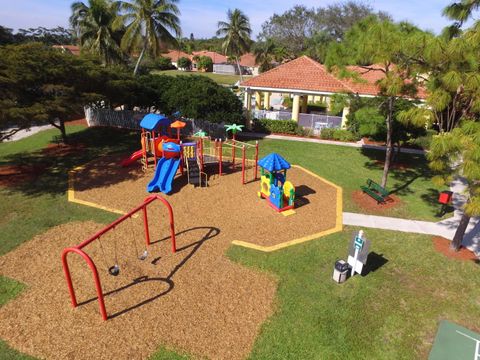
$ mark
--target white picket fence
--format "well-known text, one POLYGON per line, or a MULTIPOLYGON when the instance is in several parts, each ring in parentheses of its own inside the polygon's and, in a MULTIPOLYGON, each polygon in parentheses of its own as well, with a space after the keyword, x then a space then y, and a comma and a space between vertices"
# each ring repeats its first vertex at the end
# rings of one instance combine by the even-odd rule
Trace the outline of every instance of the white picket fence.
MULTIPOLYGON (((144 116, 148 114, 148 112, 135 111, 129 110, 117 110, 98 108, 84 107, 85 117, 89 127, 93 127, 97 126, 104 127, 112 127, 136 130, 141 130, 140 123, 144 116)), ((226 134, 225 127, 223 122, 219 124, 197 119, 187 119, 183 118, 182 121, 186 122, 187 126, 181 130, 182 135, 190 135, 199 131, 203 131, 207 133, 207 135, 213 138, 225 138, 226 134)))

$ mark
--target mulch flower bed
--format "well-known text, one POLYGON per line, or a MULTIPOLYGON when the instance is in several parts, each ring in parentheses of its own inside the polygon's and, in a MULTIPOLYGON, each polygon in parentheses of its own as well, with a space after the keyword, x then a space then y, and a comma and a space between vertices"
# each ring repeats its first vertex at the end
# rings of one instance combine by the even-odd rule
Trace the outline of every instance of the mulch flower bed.
POLYGON ((400 198, 395 195, 390 195, 386 203, 382 204, 378 204, 376 200, 371 197, 360 190, 358 190, 353 192, 351 196, 354 203, 358 205, 361 209, 371 213, 378 213, 380 214, 394 208, 401 206, 402 202, 400 198))
POLYGON ((450 248, 451 241, 442 237, 436 236, 432 238, 432 240, 436 251, 444 255, 449 258, 454 259, 465 261, 477 261, 479 260, 475 254, 471 251, 465 248, 461 247, 459 251, 455 251, 450 248))

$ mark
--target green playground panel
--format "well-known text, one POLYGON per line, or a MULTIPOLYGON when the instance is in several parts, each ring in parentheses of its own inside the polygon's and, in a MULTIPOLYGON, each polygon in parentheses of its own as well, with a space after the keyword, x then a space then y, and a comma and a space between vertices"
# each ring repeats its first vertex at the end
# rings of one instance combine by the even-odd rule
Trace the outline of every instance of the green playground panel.
POLYGON ((474 332, 456 324, 443 320, 440 324, 432 349, 429 356, 429 360, 480 360, 480 334, 474 332))

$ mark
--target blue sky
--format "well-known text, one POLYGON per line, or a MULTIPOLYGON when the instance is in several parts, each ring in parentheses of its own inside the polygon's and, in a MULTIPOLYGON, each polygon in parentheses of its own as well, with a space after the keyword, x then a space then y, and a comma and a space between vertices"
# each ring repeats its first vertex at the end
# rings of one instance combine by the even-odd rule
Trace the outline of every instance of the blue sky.
MULTIPOLYGON (((217 22, 224 19, 228 8, 240 7, 250 18, 254 34, 257 35, 261 28, 261 24, 274 13, 280 13, 290 8, 296 4, 301 3, 309 7, 317 7, 340 2, 335 0, 244 0, 240 1, 224 0, 179 0, 179 6, 182 13, 181 18, 183 33, 187 36, 193 32, 196 38, 214 36, 217 22)), ((42 26, 53 27, 58 25, 66 27, 70 13, 70 5, 73 1, 65 0, 0 0, 0 25, 16 29, 21 28, 42 26)), ((422 28, 438 32, 449 23, 441 14, 443 8, 453 0, 368 0, 363 2, 368 3, 378 10, 382 10, 391 14, 395 20, 408 20, 422 28)))

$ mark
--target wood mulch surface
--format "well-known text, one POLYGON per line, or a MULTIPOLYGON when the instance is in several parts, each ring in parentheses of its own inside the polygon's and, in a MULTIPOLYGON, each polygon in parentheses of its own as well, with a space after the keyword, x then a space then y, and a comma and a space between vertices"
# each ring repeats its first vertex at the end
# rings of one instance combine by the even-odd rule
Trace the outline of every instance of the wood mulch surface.
POLYGON ((360 190, 358 190, 353 192, 351 196, 354 203, 358 205, 361 209, 367 211, 371 213, 377 213, 381 214, 391 209, 396 207, 401 206, 402 202, 401 202, 400 198, 395 195, 390 195, 386 203, 382 204, 378 204, 377 201, 367 194, 360 190))
POLYGON ((479 260, 472 251, 462 247, 459 251, 455 251, 450 248, 451 241, 442 237, 437 236, 431 237, 436 251, 441 253, 449 258, 454 259, 465 261, 477 261, 479 260))
MULTIPOLYGON (((242 359, 248 356, 263 323, 275 311, 274 300, 277 282, 271 275, 244 267, 229 260, 224 254, 234 239, 270 245, 318 232, 335 225, 335 188, 293 167, 287 175, 299 192, 299 206, 294 215, 286 217, 274 212, 265 202, 257 197, 259 182, 241 186, 239 173, 210 177, 210 188, 198 189, 186 184, 185 176, 175 179, 173 195, 166 197, 174 209, 178 252, 173 255, 168 234, 168 216, 160 201, 149 205, 150 232, 154 243, 149 249, 149 260, 141 261, 136 258, 143 250, 143 225, 140 217, 124 222, 102 238, 103 249, 97 241, 84 248, 97 264, 102 281, 109 320, 104 323, 100 317, 91 272, 76 254, 68 256, 80 307, 72 309, 60 259, 62 249, 79 243, 105 226, 93 222, 71 223, 53 228, 0 258, 0 274, 25 282, 29 287, 21 295, 0 308, 0 337, 22 352, 49 359, 145 359, 161 346, 191 354, 195 357, 215 359, 242 359), (115 278, 107 274, 107 269, 115 263, 115 247, 121 274, 115 278)), ((138 204, 147 196, 146 187, 153 174, 142 175, 139 165, 126 168, 119 167, 120 157, 97 159, 75 174, 76 198, 127 211, 138 204)))

